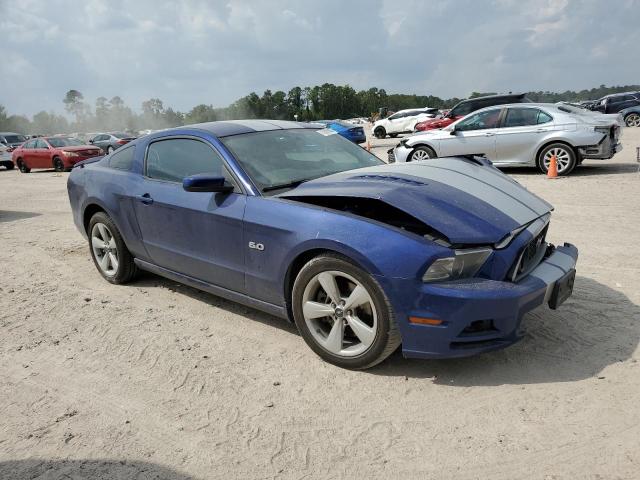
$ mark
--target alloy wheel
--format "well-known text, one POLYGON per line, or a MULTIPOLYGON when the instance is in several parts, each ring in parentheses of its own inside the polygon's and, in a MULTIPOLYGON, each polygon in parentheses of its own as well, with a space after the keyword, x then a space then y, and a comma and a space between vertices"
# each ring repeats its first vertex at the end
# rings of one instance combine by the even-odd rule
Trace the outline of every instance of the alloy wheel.
POLYGON ((571 163, 571 156, 570 152, 566 149, 561 147, 556 147, 547 151, 543 159, 544 166, 546 170, 548 170, 551 162, 551 157, 555 155, 556 157, 558 169, 558 173, 562 173, 570 167, 571 163))
POLYGON ((628 127, 640 127, 640 114, 635 113, 631 113, 625 118, 625 122, 628 127))
POLYGON ((98 265, 102 272, 108 276, 113 276, 117 274, 119 263, 118 256, 118 252, 115 240, 112 233, 106 225, 102 223, 97 223, 92 227, 91 238, 91 246, 98 265))
POLYGON ((365 287, 352 276, 340 271, 324 271, 314 276, 307 285, 302 295, 302 309, 305 323, 314 339, 322 348, 335 355, 343 357, 351 357, 363 354, 370 348, 376 338, 378 325, 378 317, 372 297, 365 287))
POLYGON ((431 159, 431 157, 427 151, 423 149, 416 149, 412 154, 411 160, 413 161, 417 161, 431 159))

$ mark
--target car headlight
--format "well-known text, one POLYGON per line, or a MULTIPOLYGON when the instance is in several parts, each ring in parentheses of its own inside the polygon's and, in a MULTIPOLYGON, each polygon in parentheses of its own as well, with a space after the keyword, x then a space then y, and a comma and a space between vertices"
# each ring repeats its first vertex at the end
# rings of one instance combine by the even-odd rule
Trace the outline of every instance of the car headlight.
POLYGON ((435 282, 453 280, 472 277, 478 272, 492 252, 492 249, 475 249, 471 250, 455 250, 454 256, 437 259, 430 266, 424 274, 422 278, 423 282, 435 282))
POLYGON ((67 151, 62 151, 63 155, 67 157, 74 157, 79 156, 79 154, 75 152, 67 151))

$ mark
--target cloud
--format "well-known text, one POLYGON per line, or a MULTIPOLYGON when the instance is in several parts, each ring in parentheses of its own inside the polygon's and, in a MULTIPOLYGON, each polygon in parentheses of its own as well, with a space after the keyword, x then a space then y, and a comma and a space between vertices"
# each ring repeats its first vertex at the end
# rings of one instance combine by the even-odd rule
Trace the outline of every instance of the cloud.
POLYGON ((376 86, 387 91, 462 97, 473 91, 511 91, 579 89, 604 84, 637 83, 640 60, 640 0, 623 0, 613 3, 591 0, 542 0, 530 3, 519 0, 409 0, 297 1, 293 0, 157 1, 89 0, 80 4, 70 0, 31 0, 0 3, 0 29, 3 33, 5 60, 0 65, 3 87, 0 101, 11 112, 32 114, 42 109, 62 111, 62 98, 69 88, 79 89, 91 102, 95 97, 121 95, 129 105, 138 108, 143 100, 156 96, 175 109, 186 110, 200 103, 224 106, 252 91, 277 90, 325 83, 350 84, 357 89, 376 86))

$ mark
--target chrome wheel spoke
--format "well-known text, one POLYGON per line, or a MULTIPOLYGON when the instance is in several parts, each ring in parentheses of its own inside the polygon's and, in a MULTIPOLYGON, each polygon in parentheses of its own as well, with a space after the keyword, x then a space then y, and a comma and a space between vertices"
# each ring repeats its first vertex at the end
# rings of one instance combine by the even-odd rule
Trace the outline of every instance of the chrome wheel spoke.
POLYGON ((321 286, 327 295, 333 303, 338 304, 342 299, 337 285, 335 276, 328 272, 324 272, 318 275, 318 280, 321 286))
POLYGON ((351 315, 346 318, 349 325, 362 344, 368 347, 372 344, 375 338, 375 333, 374 329, 370 327, 356 316, 351 315))
POLYGON ((93 235, 91 241, 93 249, 104 250, 104 246, 105 242, 101 239, 93 235))
POLYGON ((117 271, 118 267, 118 261, 116 255, 113 254, 115 253, 109 252, 108 254, 110 263, 113 271, 117 271))
POLYGON ((109 255, 105 253, 100 259, 99 257, 99 262, 101 269, 105 272, 107 272, 109 264, 109 255))
POLYGON ((335 321, 325 341, 325 348, 331 352, 338 354, 341 352, 343 344, 344 328, 344 322, 340 319, 335 321))
POLYGON ((365 288, 360 285, 357 285, 346 300, 344 307, 345 310, 356 308, 362 305, 371 301, 370 297, 365 288))
POLYGON ((330 305, 312 301, 306 301, 303 305, 303 315, 307 320, 326 317, 331 317, 334 313, 334 309, 330 305))

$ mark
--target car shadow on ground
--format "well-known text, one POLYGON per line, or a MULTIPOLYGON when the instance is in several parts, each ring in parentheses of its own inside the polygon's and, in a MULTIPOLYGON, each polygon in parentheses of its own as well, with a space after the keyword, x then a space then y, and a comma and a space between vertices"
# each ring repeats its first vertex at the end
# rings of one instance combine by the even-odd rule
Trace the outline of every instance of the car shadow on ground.
POLYGON ((297 336, 299 335, 296 326, 287 320, 263 312, 217 296, 173 281, 146 271, 140 271, 135 281, 129 285, 137 287, 156 288, 164 288, 181 294, 234 314, 242 316, 269 326, 278 328, 282 330, 297 336))
MULTIPOLYGON (((633 173, 638 172, 640 165, 631 163, 591 163, 578 166, 566 177, 559 177, 562 179, 567 179, 574 177, 600 175, 612 175, 633 173)), ((526 175, 539 176, 543 174, 537 168, 531 167, 503 167, 499 169, 506 174, 515 175, 526 175)))
POLYGON ((383 376, 403 376, 415 378, 430 378, 436 384, 455 386, 489 386, 507 384, 524 384, 577 381, 596 376, 606 367, 619 362, 640 363, 632 357, 637 348, 640 337, 640 307, 636 305, 624 294, 587 277, 577 276, 573 295, 556 311, 542 307, 526 315, 522 321, 527 334, 520 342, 506 349, 466 358, 443 360, 428 360, 404 359, 399 350, 385 362, 367 372, 383 376))
POLYGON ((197 480, 193 477, 183 474, 169 468, 152 463, 140 461, 89 459, 83 460, 30 459, 0 462, 0 479, 41 479, 106 480, 149 480, 153 479, 172 480, 197 480))
POLYGON ((5 223, 25 219, 34 217, 42 215, 40 214, 42 213, 32 212, 18 211, 14 211, 0 210, 0 223, 5 223))

